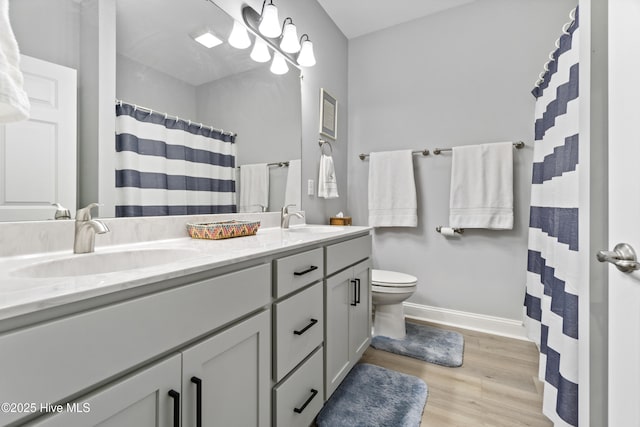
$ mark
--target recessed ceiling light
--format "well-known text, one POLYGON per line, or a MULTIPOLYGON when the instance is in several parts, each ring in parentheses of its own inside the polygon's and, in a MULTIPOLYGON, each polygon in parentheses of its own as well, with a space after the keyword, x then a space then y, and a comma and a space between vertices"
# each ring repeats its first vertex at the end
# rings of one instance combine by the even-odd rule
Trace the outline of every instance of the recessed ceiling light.
POLYGON ((199 43, 208 48, 212 48, 223 43, 219 38, 209 31, 204 33, 197 36, 193 37, 195 41, 199 43))

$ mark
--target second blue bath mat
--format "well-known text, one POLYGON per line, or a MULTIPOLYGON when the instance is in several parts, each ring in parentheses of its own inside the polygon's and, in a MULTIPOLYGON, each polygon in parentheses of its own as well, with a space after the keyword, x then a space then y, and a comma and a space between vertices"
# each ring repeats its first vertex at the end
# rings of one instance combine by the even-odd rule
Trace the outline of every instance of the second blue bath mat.
POLYGON ((404 339, 394 339, 383 336, 374 336, 371 341, 371 346, 377 349, 415 358, 428 362, 450 367, 458 367, 462 365, 463 360, 464 338, 460 333, 444 330, 429 326, 406 322, 406 328, 407 334, 404 339))

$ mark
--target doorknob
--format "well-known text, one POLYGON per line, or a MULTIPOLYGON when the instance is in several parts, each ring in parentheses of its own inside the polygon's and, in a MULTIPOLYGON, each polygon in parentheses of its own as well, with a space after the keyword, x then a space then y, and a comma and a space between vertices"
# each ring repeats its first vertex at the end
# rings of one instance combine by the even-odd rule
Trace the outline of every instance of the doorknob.
POLYGON ((628 273, 640 269, 640 263, 638 263, 635 251, 629 244, 624 243, 620 243, 615 246, 614 251, 599 251, 597 254, 598 261, 603 262, 609 262, 615 265, 621 272, 628 273))

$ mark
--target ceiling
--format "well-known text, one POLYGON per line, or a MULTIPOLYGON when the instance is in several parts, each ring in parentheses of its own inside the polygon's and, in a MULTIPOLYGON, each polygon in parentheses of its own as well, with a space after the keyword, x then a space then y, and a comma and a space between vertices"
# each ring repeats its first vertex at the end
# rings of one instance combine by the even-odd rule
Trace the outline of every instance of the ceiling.
POLYGON ((473 2, 474 0, 318 0, 321 5, 347 38, 350 39, 422 17, 473 2))

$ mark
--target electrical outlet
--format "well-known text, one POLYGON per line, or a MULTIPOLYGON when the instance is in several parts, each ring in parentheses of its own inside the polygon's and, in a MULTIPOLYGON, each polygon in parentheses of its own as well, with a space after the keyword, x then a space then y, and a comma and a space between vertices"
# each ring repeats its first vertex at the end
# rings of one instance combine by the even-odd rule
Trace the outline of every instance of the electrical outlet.
POLYGON ((308 181, 308 185, 307 192, 308 196, 314 196, 315 192, 315 183, 313 179, 309 179, 308 181))

